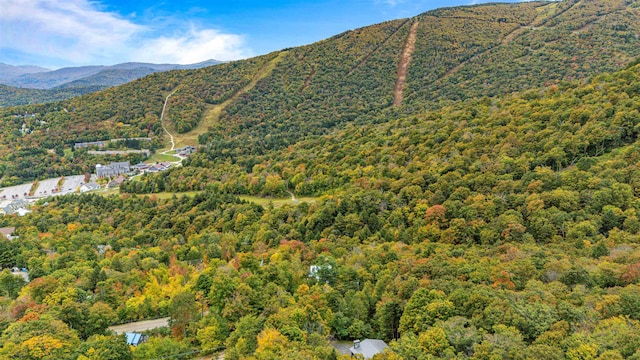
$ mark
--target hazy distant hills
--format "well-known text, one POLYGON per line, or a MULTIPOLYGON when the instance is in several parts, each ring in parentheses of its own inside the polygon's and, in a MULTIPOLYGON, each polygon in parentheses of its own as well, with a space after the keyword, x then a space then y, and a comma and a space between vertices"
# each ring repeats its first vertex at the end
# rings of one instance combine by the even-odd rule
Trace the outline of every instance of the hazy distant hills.
POLYGON ((17 67, 7 66, 0 68, 0 79, 6 78, 10 80, 3 80, 3 84, 16 87, 40 89, 49 89, 67 84, 79 80, 84 80, 94 85, 112 86, 119 85, 149 74, 155 72, 183 69, 194 69, 218 64, 221 62, 214 60, 206 60, 208 61, 187 65, 165 64, 137 63, 133 62, 118 64, 110 66, 94 66, 68 67, 50 71, 40 68, 39 72, 35 71, 38 67, 25 66, 17 67), (17 74, 10 78, 11 73, 17 74), (102 82, 95 82, 100 78, 102 82))
POLYGON ((153 73, 158 72, 158 70, 148 67, 139 67, 141 68, 125 69, 110 69, 101 71, 95 74, 91 75, 56 86, 54 89, 64 89, 94 86, 113 86, 126 83, 135 79, 140 78, 153 73))
POLYGON ((185 69, 195 69, 215 65, 222 62, 214 60, 209 60, 199 63, 186 65, 141 63, 133 62, 118 64, 110 66, 88 66, 63 68, 56 70, 49 70, 41 67, 29 65, 15 66, 0 63, 0 84, 6 85, 0 91, 3 96, 0 100, 0 106, 16 105, 49 102, 55 101, 104 89, 113 86, 120 85, 156 72, 185 69), (34 88, 41 91, 29 91, 34 88))
POLYGON ((30 65, 16 66, 0 63, 0 83, 4 83, 10 81, 15 78, 21 75, 26 74, 45 72, 49 71, 49 69, 37 66, 30 65))

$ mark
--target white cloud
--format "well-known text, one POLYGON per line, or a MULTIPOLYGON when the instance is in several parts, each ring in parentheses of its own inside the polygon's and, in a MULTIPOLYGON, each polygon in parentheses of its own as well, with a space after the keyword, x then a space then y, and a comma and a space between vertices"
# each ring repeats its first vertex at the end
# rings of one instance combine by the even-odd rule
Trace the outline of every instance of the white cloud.
POLYGON ((0 0, 0 49, 24 54, 28 57, 45 59, 62 64, 108 64, 127 61, 144 61, 170 63, 192 63, 209 59, 230 60, 249 56, 252 52, 246 47, 242 35, 228 34, 212 29, 198 29, 185 23, 186 30, 181 33, 159 34, 149 26, 138 24, 116 13, 104 11, 97 3, 86 0, 0 0))
POLYGON ((135 58, 144 61, 152 62, 161 57, 164 62, 185 64, 194 63, 213 58, 217 60, 232 60, 247 57, 249 53, 245 47, 243 37, 238 35, 222 33, 216 30, 208 29, 200 30, 193 28, 187 33, 172 37, 167 37, 163 36, 147 41, 137 52, 135 58))

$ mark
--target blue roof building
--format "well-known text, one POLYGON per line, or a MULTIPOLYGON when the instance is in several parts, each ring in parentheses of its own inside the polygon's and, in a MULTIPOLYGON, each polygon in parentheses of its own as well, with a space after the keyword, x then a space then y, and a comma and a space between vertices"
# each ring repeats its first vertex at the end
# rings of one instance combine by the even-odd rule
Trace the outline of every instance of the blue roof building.
POLYGON ((146 341, 148 337, 145 335, 137 333, 130 332, 126 332, 126 340, 128 345, 137 346, 142 343, 146 341))

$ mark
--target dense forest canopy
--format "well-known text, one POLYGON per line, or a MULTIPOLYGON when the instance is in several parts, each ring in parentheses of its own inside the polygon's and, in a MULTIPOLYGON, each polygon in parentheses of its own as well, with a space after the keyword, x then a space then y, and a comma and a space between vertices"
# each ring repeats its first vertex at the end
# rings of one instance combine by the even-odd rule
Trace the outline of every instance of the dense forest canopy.
POLYGON ((190 135, 217 108, 216 121, 199 135, 199 151, 170 171, 142 176, 123 184, 118 195, 87 194, 42 200, 29 215, 0 217, 0 227, 14 227, 19 240, 0 239, 0 267, 28 268, 29 283, 5 270, 0 273, 0 358, 41 359, 134 359, 191 358, 223 351, 225 359, 343 359, 329 340, 382 339, 391 346, 375 359, 640 359, 640 65, 637 60, 637 1, 579 1, 498 4, 437 10, 411 19, 393 21, 341 34, 320 43, 206 69, 156 74, 123 86, 60 103, 3 110, 6 144, 25 144, 5 163, 5 171, 15 178, 15 168, 33 169, 32 179, 60 163, 60 173, 89 164, 89 155, 64 153, 74 139, 95 140, 105 136, 151 136, 162 147, 159 117, 167 95, 172 132, 190 135), (112 324, 170 316, 170 328, 148 331, 148 342, 133 348, 106 329, 112 324), (413 30, 417 36, 400 106, 393 106, 399 56, 413 30), (25 123, 34 130, 25 135, 16 130, 25 123), (45 144, 62 152, 37 152, 45 144), (278 197, 299 197, 283 204, 278 197), (19 161, 39 161, 40 168, 19 161))

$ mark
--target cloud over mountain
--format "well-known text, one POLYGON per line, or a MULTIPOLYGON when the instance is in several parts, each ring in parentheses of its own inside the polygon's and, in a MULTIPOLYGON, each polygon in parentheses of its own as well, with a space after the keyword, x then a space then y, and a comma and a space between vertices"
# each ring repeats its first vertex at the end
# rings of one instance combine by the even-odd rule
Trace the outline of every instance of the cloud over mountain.
POLYGON ((147 60, 155 62, 180 63, 191 63, 211 59, 230 60, 242 58, 252 55, 251 50, 246 47, 243 36, 235 34, 229 34, 213 28, 199 28, 190 23, 171 20, 179 24, 172 33, 159 33, 151 21, 140 22, 134 17, 128 18, 102 8, 99 3, 82 0, 0 0, 0 50, 15 54, 16 59, 23 55, 40 56, 53 64, 69 63, 78 64, 101 63, 105 64, 118 62, 147 60))

